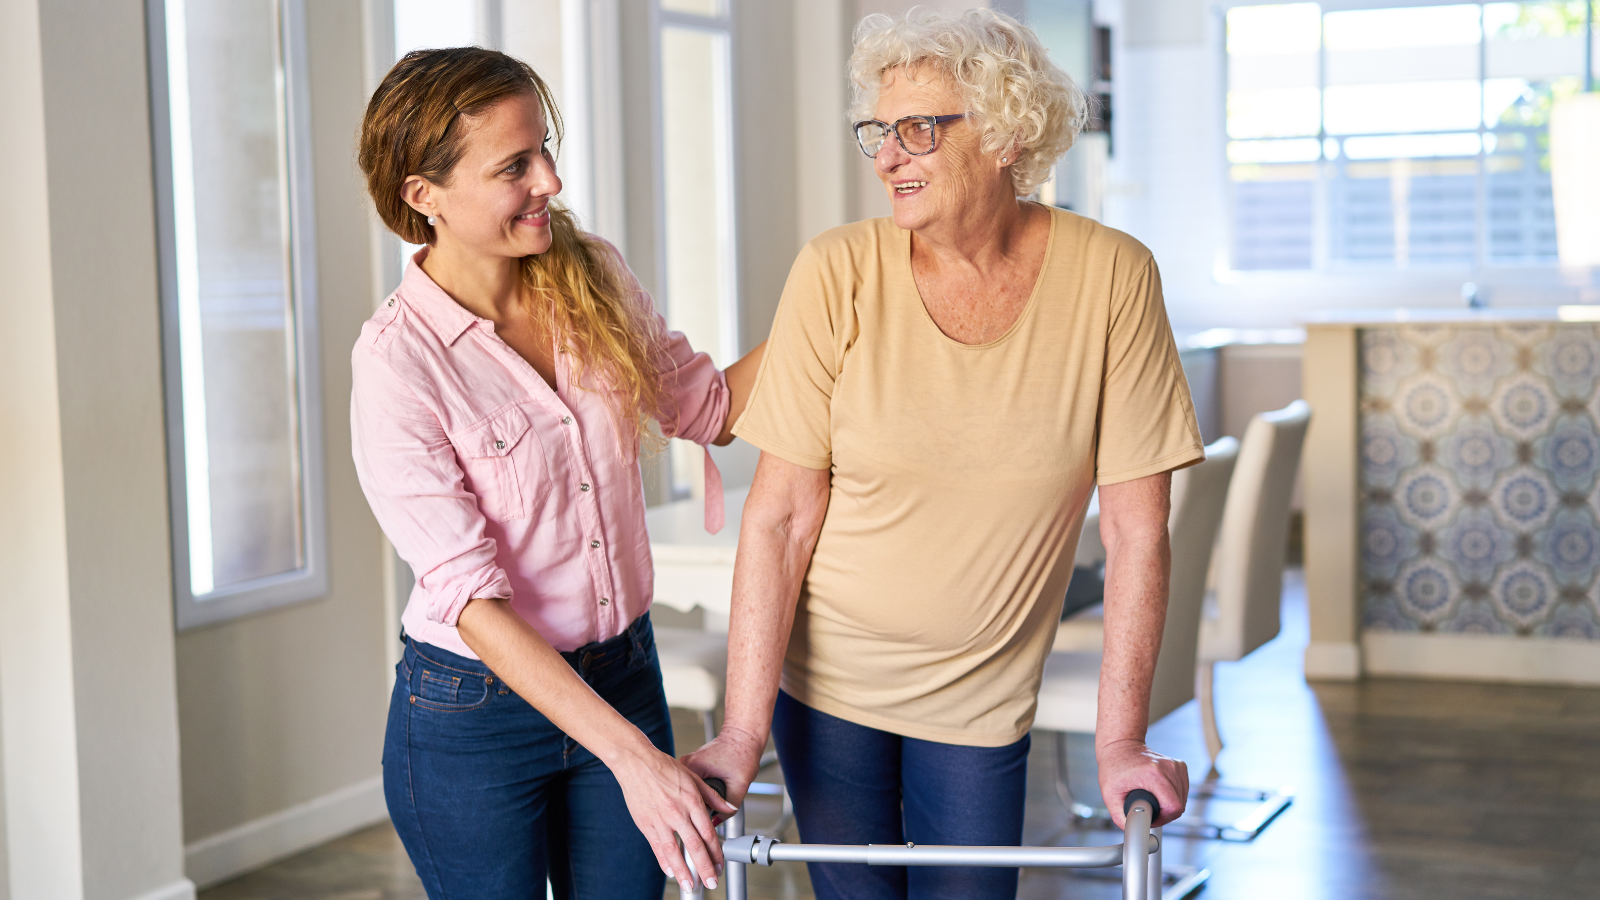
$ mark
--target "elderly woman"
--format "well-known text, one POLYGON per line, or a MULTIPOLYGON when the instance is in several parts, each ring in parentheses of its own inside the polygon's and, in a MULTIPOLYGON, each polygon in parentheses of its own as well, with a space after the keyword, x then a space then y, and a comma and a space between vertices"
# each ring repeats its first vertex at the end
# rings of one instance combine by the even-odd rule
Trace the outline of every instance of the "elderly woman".
MULTIPOLYGON (((889 195, 894 215, 834 229, 810 241, 793 266, 749 405, 734 431, 764 451, 745 508, 734 585, 726 723, 719 738, 685 760, 693 771, 725 778, 737 801, 754 775, 770 726, 807 842, 1013 845, 1020 843, 1029 727, 1090 492, 1098 484, 1107 562, 1104 653, 1096 741, 1103 796, 1120 824, 1122 796, 1135 787, 1153 791, 1168 822, 1185 808, 1187 770, 1145 747, 1148 697, 1166 609, 1169 471, 1198 462, 1204 454, 1149 251, 1126 235, 1081 217, 1026 200, 1073 141, 1086 115, 1086 99, 1025 26, 987 9, 953 16, 917 9, 898 20, 870 15, 857 28, 852 59, 857 138, 889 195)), ((830 864, 811 867, 817 897, 1014 897, 1015 869, 873 868, 830 864)))

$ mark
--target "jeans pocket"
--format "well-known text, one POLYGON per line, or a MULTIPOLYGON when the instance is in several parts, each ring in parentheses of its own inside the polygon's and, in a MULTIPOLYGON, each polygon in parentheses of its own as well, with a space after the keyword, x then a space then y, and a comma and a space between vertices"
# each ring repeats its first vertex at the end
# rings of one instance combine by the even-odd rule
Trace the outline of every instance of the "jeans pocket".
POLYGON ((464 711, 478 708, 487 703, 491 696, 490 677, 462 671, 437 668, 422 662, 416 667, 411 701, 413 705, 441 711, 464 711))

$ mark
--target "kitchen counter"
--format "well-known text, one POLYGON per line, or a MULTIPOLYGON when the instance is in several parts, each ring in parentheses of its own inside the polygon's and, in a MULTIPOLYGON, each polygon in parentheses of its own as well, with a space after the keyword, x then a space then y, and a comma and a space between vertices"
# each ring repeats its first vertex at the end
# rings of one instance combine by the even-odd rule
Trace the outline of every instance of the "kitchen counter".
POLYGON ((1353 678, 1366 674, 1585 684, 1600 683, 1600 306, 1542 308, 1336 311, 1307 321, 1303 393, 1315 410, 1303 460, 1306 512, 1306 571, 1312 630, 1305 661, 1308 678, 1353 678))

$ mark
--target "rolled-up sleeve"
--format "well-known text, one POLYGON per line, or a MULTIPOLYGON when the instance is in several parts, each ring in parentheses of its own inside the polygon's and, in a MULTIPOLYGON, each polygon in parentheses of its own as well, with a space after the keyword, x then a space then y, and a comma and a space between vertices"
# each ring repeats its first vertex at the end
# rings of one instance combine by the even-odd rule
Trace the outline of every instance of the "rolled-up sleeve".
POLYGON ((484 532, 486 523, 475 496, 464 487, 464 476, 440 420, 379 355, 360 345, 353 356, 352 449, 359 482, 382 529, 417 576, 417 587, 425 594, 427 619, 452 627, 471 598, 512 598, 511 582, 496 561, 497 543, 484 532))
POLYGON ((669 420, 661 423, 664 434, 703 445, 713 442, 721 433, 730 409, 731 397, 724 373, 717 368, 707 353, 695 353, 684 335, 678 332, 667 332, 663 357, 663 382, 671 400, 669 420))

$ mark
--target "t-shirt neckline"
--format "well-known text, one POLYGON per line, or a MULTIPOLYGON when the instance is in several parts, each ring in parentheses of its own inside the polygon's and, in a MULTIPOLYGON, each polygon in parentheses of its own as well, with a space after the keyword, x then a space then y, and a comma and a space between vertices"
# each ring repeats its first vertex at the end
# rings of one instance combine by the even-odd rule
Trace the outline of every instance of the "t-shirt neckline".
POLYGON ((956 347, 969 350, 980 350, 993 348, 1006 342, 1021 329, 1035 309, 1052 258, 1057 232, 1058 216, 1053 208, 1042 204, 1037 204, 1050 215, 1049 233, 1047 237, 1046 251, 1028 300, 1023 309, 1005 332, 991 341, 979 344, 969 344, 955 339, 945 333, 931 317, 916 281, 911 259, 911 230, 898 229, 902 234, 900 258, 905 268, 912 295, 924 321, 938 338, 956 347))

